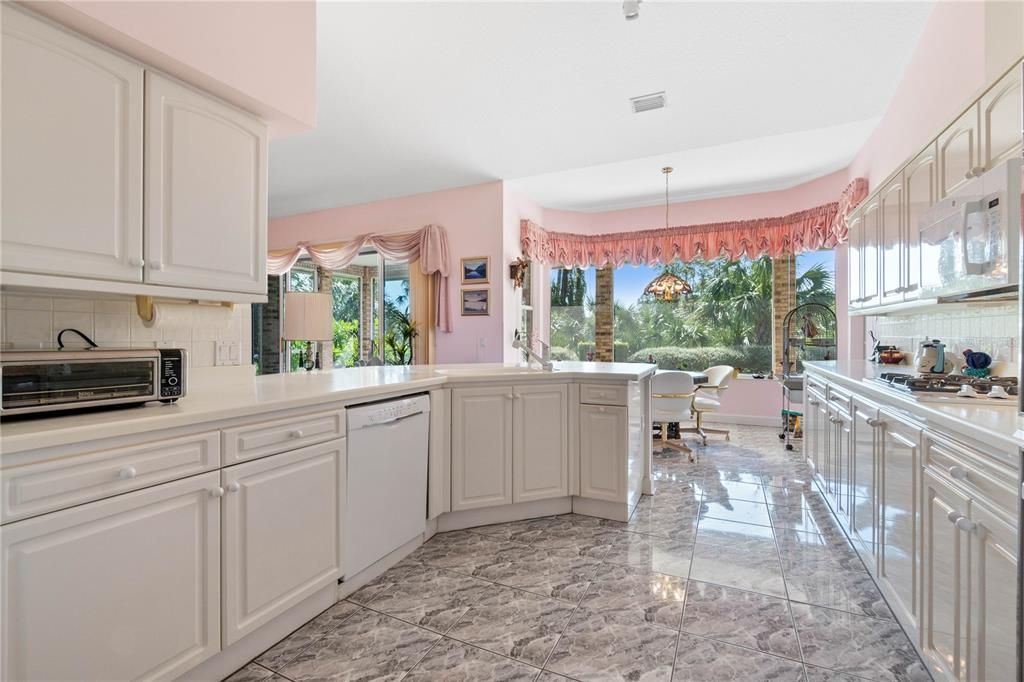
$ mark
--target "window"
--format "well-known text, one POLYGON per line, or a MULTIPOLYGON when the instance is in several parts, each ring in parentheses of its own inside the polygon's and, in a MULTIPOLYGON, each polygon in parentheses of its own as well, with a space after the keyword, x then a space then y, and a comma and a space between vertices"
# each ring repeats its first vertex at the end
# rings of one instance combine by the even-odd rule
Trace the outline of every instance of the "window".
POLYGON ((550 342, 553 360, 584 360, 593 359, 595 333, 594 310, 595 272, 594 268, 581 269, 565 268, 552 268, 551 273, 550 342))
POLYGON ((616 356, 638 362, 653 360, 664 368, 697 370, 720 364, 730 365, 748 373, 770 373, 772 361, 772 260, 766 257, 754 260, 731 261, 724 259, 686 263, 676 262, 666 267, 624 266, 617 269, 614 276, 615 308, 614 313, 616 356), (666 270, 678 276, 690 284, 692 292, 673 301, 659 301, 643 293, 645 285, 666 270))
POLYGON ((361 358, 361 302, 360 298, 362 277, 348 274, 334 273, 331 280, 332 288, 333 338, 333 367, 352 367, 357 365, 361 358))

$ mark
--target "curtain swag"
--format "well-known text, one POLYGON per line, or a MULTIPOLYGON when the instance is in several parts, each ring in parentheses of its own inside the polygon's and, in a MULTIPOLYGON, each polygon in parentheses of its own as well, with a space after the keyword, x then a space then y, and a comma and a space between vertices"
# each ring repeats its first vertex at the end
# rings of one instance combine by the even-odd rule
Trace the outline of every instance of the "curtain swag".
POLYGON ((312 245, 307 242, 299 242, 292 249, 273 250, 268 253, 268 274, 282 275, 288 272, 303 255, 308 255, 314 263, 328 270, 339 270, 351 263, 364 247, 371 247, 388 259, 397 262, 410 263, 419 260, 422 274, 432 276, 437 293, 436 326, 446 332, 453 331, 448 287, 449 267, 449 248, 445 229, 437 225, 428 225, 414 232, 386 235, 366 234, 355 237, 349 241, 312 245))
POLYGON ((867 196, 868 184, 866 178, 856 178, 844 190, 838 201, 779 217, 595 235, 550 232, 529 220, 521 220, 521 243, 524 253, 533 260, 566 267, 602 267, 609 264, 617 267, 627 263, 638 265, 666 264, 678 259, 686 262, 698 259, 712 259, 722 255, 734 261, 742 257, 756 258, 763 255, 776 256, 834 246, 847 241, 848 235, 846 220, 849 213, 867 196))

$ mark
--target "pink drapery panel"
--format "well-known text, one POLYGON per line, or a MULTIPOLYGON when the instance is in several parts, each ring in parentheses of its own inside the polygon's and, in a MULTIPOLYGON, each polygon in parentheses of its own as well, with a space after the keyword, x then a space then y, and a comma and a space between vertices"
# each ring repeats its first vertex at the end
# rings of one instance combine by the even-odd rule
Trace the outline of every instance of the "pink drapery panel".
POLYGON ((754 258, 764 255, 775 256, 834 246, 847 240, 846 216, 867 196, 867 180, 858 177, 846 187, 839 201, 779 217, 594 235, 550 232, 529 220, 521 220, 521 243, 524 253, 533 260, 568 267, 602 267, 609 264, 618 267, 625 263, 651 265, 666 264, 678 259, 686 262, 698 259, 712 259, 722 256, 735 260, 743 257, 754 258))
POLYGON ((347 241, 315 245, 300 241, 293 249, 270 251, 268 255, 268 274, 282 275, 289 271, 302 255, 308 255, 314 263, 328 270, 338 270, 344 268, 366 247, 371 247, 392 261, 409 263, 418 260, 423 274, 432 276, 437 290, 436 326, 446 332, 453 331, 448 287, 449 267, 450 258, 446 232, 442 226, 428 225, 414 232, 385 235, 364 234, 347 241))

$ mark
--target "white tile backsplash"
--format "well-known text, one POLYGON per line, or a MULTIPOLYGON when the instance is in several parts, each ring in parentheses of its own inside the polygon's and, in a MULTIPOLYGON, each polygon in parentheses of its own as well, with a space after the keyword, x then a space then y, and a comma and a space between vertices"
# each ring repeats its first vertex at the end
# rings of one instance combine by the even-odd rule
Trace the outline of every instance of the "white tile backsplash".
POLYGON ((957 306, 935 306, 926 310, 865 318, 865 358, 870 356, 872 345, 869 332, 873 331, 883 344, 895 345, 911 357, 918 344, 926 338, 938 338, 947 345, 947 354, 953 354, 960 361, 962 352, 968 348, 990 354, 994 361, 993 371, 999 374, 1016 375, 1020 349, 1020 335, 1016 301, 996 304, 957 306))
MULTIPOLYGON (((88 335, 101 346, 142 348, 165 347, 183 347, 188 353, 191 367, 213 367, 217 341, 238 341, 242 363, 247 365, 251 356, 250 305, 235 305, 230 319, 223 325, 196 327, 146 328, 136 313, 134 298, 122 296, 52 296, 44 292, 10 294, 0 292, 0 309, 2 313, 0 340, 5 348, 46 348, 55 346, 57 333, 64 328, 76 328, 88 335)), ((65 335, 66 345, 79 343, 76 336, 65 335)))

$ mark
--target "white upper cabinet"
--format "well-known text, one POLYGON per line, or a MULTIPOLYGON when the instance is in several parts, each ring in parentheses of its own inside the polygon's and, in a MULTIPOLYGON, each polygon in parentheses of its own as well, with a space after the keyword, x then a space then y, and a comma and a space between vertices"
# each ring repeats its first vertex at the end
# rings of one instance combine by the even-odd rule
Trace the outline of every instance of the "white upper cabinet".
POLYGON ((1022 67, 1018 65, 1012 69, 983 96, 980 103, 981 129, 982 127, 980 164, 986 170, 991 169, 1007 159, 1020 157, 1022 146, 1022 79, 1022 67))
POLYGON ((566 384, 528 385, 516 387, 514 392, 513 431, 513 504, 553 497, 561 497, 569 495, 568 388, 566 384))
POLYGON ((903 174, 903 205, 905 218, 904 275, 904 298, 909 299, 917 298, 920 294, 921 269, 920 252, 920 235, 919 220, 936 200, 936 144, 932 143, 905 167, 903 174))
POLYGON ((145 282, 213 290, 261 293, 266 291, 267 126, 251 116, 158 74, 146 73, 146 158, 145 282))
POLYGON ((877 195, 865 200, 866 204, 863 214, 863 230, 861 242, 862 275, 861 292, 862 290, 861 307, 876 306, 879 302, 879 239, 878 235, 880 204, 877 195))
POLYGON ((979 172, 978 134, 979 130, 979 109, 976 104, 965 112, 939 136, 937 143, 939 162, 939 199, 949 195, 965 184, 979 172))
POLYGON ((142 281, 142 150, 143 67, 4 3, 2 9, 2 221, 2 269, 12 271, 136 282, 142 281))
POLYGON ((904 253, 906 240, 905 236, 903 208, 904 194, 902 174, 899 174, 883 187, 879 196, 879 225, 881 266, 880 267, 881 289, 881 304, 902 301, 904 286, 903 287, 905 262, 904 253))

